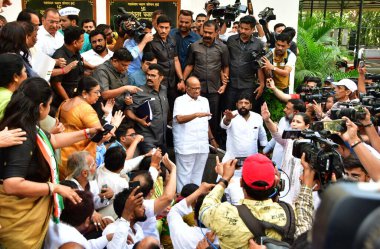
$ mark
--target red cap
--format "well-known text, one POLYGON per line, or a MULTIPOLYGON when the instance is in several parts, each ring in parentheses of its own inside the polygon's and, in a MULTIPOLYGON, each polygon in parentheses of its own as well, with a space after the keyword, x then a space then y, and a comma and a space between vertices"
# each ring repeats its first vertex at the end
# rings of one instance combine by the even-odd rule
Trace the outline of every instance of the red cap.
POLYGON ((242 177, 247 186, 255 190, 265 190, 269 189, 273 186, 275 179, 275 168, 273 162, 267 157, 262 154, 255 154, 248 157, 244 160, 242 172, 242 177), (259 181, 266 183, 266 186, 252 185, 254 183, 259 181))

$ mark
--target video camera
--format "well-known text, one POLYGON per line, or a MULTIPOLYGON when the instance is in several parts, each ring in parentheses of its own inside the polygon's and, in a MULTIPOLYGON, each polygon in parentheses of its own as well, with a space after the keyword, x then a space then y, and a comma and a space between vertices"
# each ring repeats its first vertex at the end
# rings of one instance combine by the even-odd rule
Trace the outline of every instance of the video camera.
POLYGON ((122 32, 126 33, 128 36, 133 38, 137 41, 139 42, 145 35, 144 29, 146 28, 145 24, 141 24, 134 15, 131 14, 126 11, 124 7, 118 7, 118 12, 122 14, 123 15, 116 15, 114 16, 117 26, 121 28, 122 32))
POLYGON ((234 4, 225 6, 220 6, 220 2, 217 0, 211 0, 207 2, 205 6, 209 5, 209 4, 213 5, 213 8, 211 12, 212 16, 217 19, 224 20, 226 23, 228 27, 230 27, 232 22, 241 14, 239 13, 246 13, 248 9, 247 6, 241 4, 240 0, 236 0, 234 4))
POLYGON ((257 51, 256 50, 252 52, 251 51, 252 61, 254 61, 260 68, 264 66, 264 63, 262 61, 262 57, 266 57, 269 61, 272 61, 273 59, 273 52, 272 50, 266 51, 265 50, 257 51))
POLYGON ((307 86, 304 86, 300 88, 300 98, 305 102, 313 103, 313 101, 316 101, 318 103, 326 103, 327 99, 332 96, 332 92, 331 94, 332 88, 330 87, 323 87, 319 88, 317 87, 311 88, 307 86))
POLYGON ((337 119, 341 119, 342 117, 346 117, 350 119, 352 121, 358 123, 366 117, 366 113, 362 104, 358 102, 350 102, 346 103, 339 103, 338 108, 331 109, 331 114, 330 118, 334 120, 337 119))
POLYGON ((276 16, 273 11, 274 11, 274 9, 269 7, 266 7, 263 11, 259 12, 258 16, 260 19, 259 18, 259 23, 264 26, 265 25, 270 21, 272 20, 276 20, 276 16))
POLYGON ((319 179, 322 186, 325 186, 331 179, 333 172, 336 176, 338 178, 342 177, 344 172, 343 163, 342 159, 340 155, 336 150, 338 146, 337 144, 328 139, 320 137, 320 134, 314 131, 310 130, 300 131, 302 130, 287 130, 283 132, 282 138, 287 139, 304 138, 301 140, 295 140, 293 143, 293 151, 292 155, 297 158, 301 158, 303 153, 305 153, 305 159, 316 172, 317 179, 319 179))

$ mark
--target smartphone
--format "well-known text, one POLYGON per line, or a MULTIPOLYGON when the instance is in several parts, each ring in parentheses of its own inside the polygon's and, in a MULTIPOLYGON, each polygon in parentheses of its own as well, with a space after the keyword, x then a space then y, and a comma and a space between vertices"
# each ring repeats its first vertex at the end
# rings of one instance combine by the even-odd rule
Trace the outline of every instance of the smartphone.
POLYGON ((136 188, 136 187, 140 186, 140 182, 138 181, 130 181, 129 184, 129 188, 132 189, 136 188))
POLYGON ((114 127, 114 126, 109 124, 105 124, 103 127, 104 130, 103 131, 99 131, 91 138, 91 142, 92 141, 97 143, 100 142, 104 135, 107 135, 114 127))
POLYGON ((342 119, 338 119, 336 120, 322 121, 318 121, 313 123, 311 129, 315 131, 328 131, 332 134, 339 134, 346 131, 347 129, 346 125, 346 121, 342 119))
MULTIPOLYGON (((131 191, 137 187, 140 186, 140 182, 138 181, 130 181, 129 184, 129 188, 131 191)), ((136 191, 135 195, 136 195, 141 192, 141 189, 140 189, 136 191)))
POLYGON ((363 60, 359 62, 359 68, 361 68, 365 67, 365 60, 364 62, 363 60))
POLYGON ((236 168, 241 168, 243 165, 246 158, 247 157, 238 157, 234 158, 238 160, 237 161, 236 168))
MULTIPOLYGON (((105 193, 106 191, 107 190, 103 190, 108 187, 107 184, 104 184, 103 186, 102 184, 101 193, 105 193)), ((104 201, 104 198, 101 198, 101 203, 105 202, 104 201)))

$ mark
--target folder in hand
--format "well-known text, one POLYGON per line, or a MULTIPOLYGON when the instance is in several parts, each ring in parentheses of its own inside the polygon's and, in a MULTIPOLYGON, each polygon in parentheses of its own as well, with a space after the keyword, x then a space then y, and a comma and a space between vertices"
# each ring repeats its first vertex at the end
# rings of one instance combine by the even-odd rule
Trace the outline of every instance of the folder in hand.
POLYGON ((151 122, 153 118, 152 110, 150 104, 148 100, 146 101, 135 109, 135 113, 138 118, 142 119, 146 117, 147 117, 146 122, 151 122))

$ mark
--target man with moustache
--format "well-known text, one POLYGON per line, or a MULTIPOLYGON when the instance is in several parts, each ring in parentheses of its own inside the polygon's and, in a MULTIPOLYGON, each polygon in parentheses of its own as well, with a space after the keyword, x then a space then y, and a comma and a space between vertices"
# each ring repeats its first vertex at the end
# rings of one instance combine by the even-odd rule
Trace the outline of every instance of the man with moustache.
POLYGON ((290 80, 294 78, 294 72, 296 61, 296 55, 289 50, 290 46, 291 38, 287 33, 282 33, 276 36, 276 40, 275 47, 273 51, 273 58, 271 61, 264 57, 261 59, 264 64, 263 69, 269 74, 273 74, 273 79, 276 87, 283 91, 283 92, 288 93, 289 90, 290 80))
POLYGON ((192 22, 192 18, 193 12, 188 10, 181 10, 179 16, 179 28, 172 29, 169 34, 174 38, 175 38, 177 46, 177 51, 181 66, 181 67, 183 71, 186 65, 186 60, 189 48, 190 45, 195 42, 201 38, 200 35, 197 34, 192 31, 191 30, 192 22))
POLYGON ((178 94, 177 91, 185 91, 185 86, 184 79, 180 62, 178 58, 176 41, 170 36, 170 30, 171 20, 165 15, 160 15, 157 19, 157 26, 156 28, 157 32, 154 36, 153 40, 151 41, 147 50, 153 52, 157 58, 157 62, 163 69, 163 78, 161 84, 167 88, 167 94, 169 101, 171 111, 174 105, 174 101, 178 94), (176 75, 179 81, 176 84, 176 75))
POLYGON ((70 155, 67 162, 67 167, 70 173, 67 179, 74 182, 77 185, 78 189, 83 191, 85 190, 89 191, 93 194, 94 198, 94 204, 96 210, 105 207, 110 204, 107 200, 106 202, 105 199, 113 199, 114 193, 111 188, 106 187, 99 190, 98 184, 96 178, 96 163, 93 157, 86 151, 78 151, 80 152, 75 152, 70 155))
POLYGON ((209 141, 213 146, 217 146, 215 140, 209 126, 208 121, 211 117, 210 109, 208 99, 200 96, 201 86, 200 82, 196 77, 192 76, 186 80, 186 93, 175 100, 173 115, 173 127, 174 145, 177 170, 177 192, 181 192, 183 186, 190 183, 201 184, 202 177, 205 165, 208 157, 209 149, 209 141))
POLYGON ((133 97, 133 104, 127 107, 126 114, 128 118, 135 122, 136 126, 135 127, 136 132, 144 137, 144 141, 139 143, 140 152, 144 154, 149 152, 151 149, 166 145, 166 134, 167 118, 169 110, 169 105, 167 95, 167 89, 162 83, 164 76, 164 69, 158 64, 151 64, 148 69, 146 76, 147 80, 145 85, 141 87, 142 91, 137 92, 133 97), (150 102, 149 103, 153 117, 149 121, 148 116, 142 117, 136 116, 136 109, 146 102, 150 102))
POLYGON ((113 56, 113 52, 109 50, 106 46, 106 38, 105 34, 97 30, 92 30, 89 35, 92 49, 81 54, 81 55, 85 61, 86 61, 93 66, 97 66, 104 63, 104 62, 108 60, 113 56))
POLYGON ((209 100, 210 112, 214 115, 210 120, 210 126, 214 134, 218 131, 220 95, 224 93, 227 85, 229 72, 229 54, 227 46, 222 42, 216 38, 218 34, 219 26, 213 21, 206 21, 203 26, 203 38, 190 45, 187 61, 187 64, 184 71, 184 77, 186 78, 191 75, 197 77, 201 83, 201 95, 209 100))
POLYGON ((240 95, 236 105, 237 110, 233 111, 227 109, 224 113, 224 116, 220 124, 222 128, 227 130, 226 154, 223 158, 223 163, 234 158, 241 157, 245 158, 253 154, 258 153, 258 141, 260 142, 260 146, 265 146, 267 143, 267 139, 266 132, 263 125, 263 121, 262 116, 252 111, 251 95, 248 93, 244 93, 240 95))

